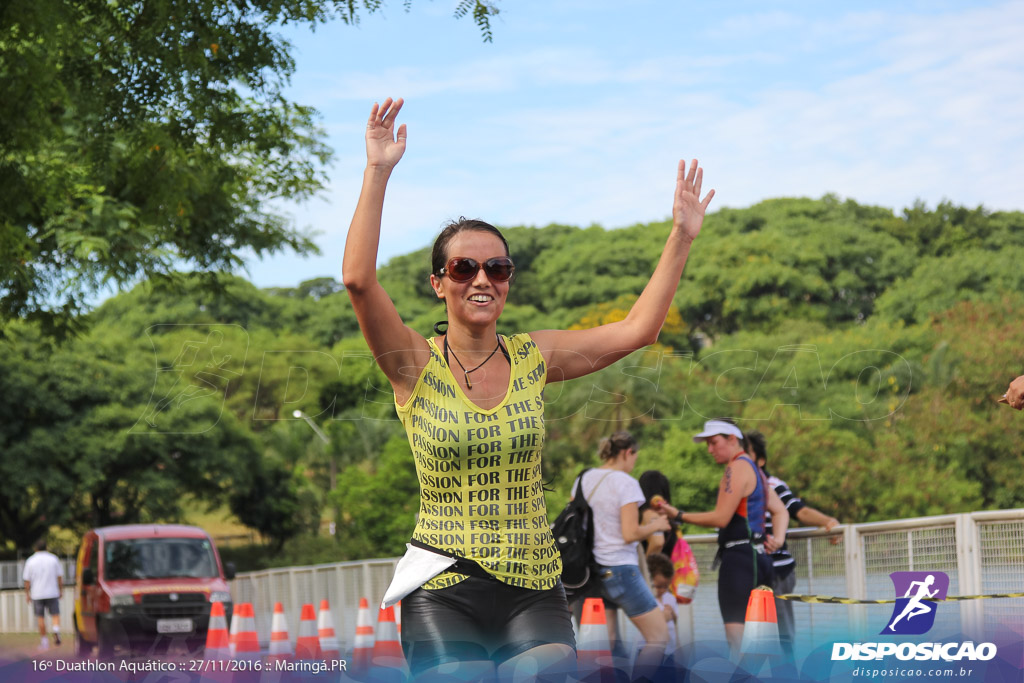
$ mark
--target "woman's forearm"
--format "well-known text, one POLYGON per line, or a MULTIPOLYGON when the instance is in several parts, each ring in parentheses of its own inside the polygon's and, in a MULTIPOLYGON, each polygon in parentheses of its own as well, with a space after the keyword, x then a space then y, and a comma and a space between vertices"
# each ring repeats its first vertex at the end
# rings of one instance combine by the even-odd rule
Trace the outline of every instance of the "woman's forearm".
POLYGON ((634 304, 623 323, 636 335, 632 347, 641 348, 655 342, 663 325, 673 298, 677 290, 693 242, 679 230, 673 228, 653 274, 640 296, 634 304))
POLYGON ((623 322, 626 329, 623 340, 625 347, 636 349, 650 344, 656 341, 680 281, 693 242, 700 231, 707 208, 714 194, 714 190, 710 190, 702 201, 701 196, 703 172, 695 158, 687 169, 687 164, 682 160, 678 163, 676 184, 673 201, 673 214, 672 227, 658 263, 647 285, 623 322))
POLYGON ((706 527, 713 528, 721 528, 725 526, 731 517, 727 512, 725 515, 719 514, 717 510, 706 512, 684 512, 682 520, 685 523, 706 527))
POLYGON ((343 265, 343 283, 348 291, 357 293, 376 282, 376 264, 380 237, 383 206, 386 188, 392 169, 368 165, 364 172, 362 186, 359 198, 346 241, 343 265))

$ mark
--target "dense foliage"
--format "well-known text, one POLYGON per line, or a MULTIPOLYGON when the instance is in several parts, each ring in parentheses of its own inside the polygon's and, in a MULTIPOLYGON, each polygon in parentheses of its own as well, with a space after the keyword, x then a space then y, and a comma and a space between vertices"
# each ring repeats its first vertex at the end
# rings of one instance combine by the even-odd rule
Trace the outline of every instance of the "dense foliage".
MULTIPOLYGON (((381 7, 383 0, 126 0, 5 0, 0 7, 0 242, 0 335, 8 319, 39 320, 48 336, 65 336, 75 325, 86 300, 109 287, 156 279, 172 285, 179 269, 208 273, 233 270, 247 258, 289 249, 305 254, 317 250, 313 242, 270 205, 273 200, 303 200, 320 189, 329 155, 315 110, 285 97, 285 88, 295 68, 291 45, 278 32, 283 24, 297 24, 311 27, 335 18, 350 24, 381 7)), ((460 0, 455 16, 471 15, 487 41, 496 5, 485 0, 460 0)), ((219 280, 213 276, 203 281, 211 289, 219 280)))
MULTIPOLYGON (((1024 506, 1017 478, 1024 467, 1024 417, 994 401, 1024 368, 1022 344, 1024 215, 944 205, 893 212, 827 196, 821 199, 779 199, 711 214, 697 242, 659 343, 593 376, 548 388, 546 467, 549 510, 560 510, 577 470, 596 463, 596 440, 618 428, 633 429, 642 444, 636 472, 661 468, 673 483, 674 502, 690 510, 711 508, 720 470, 690 437, 708 417, 729 415, 767 434, 771 469, 814 505, 850 522, 1024 506)), ((396 418, 389 388, 367 352, 345 293, 333 278, 312 279, 292 289, 259 290, 240 278, 221 277, 215 290, 187 278, 183 291, 173 295, 146 282, 109 300, 80 321, 88 331, 62 346, 47 340, 33 323, 13 324, 0 352, 0 537, 23 547, 50 526, 80 529, 99 522, 179 518, 182 493, 212 506, 224 505, 278 548, 290 537, 319 533, 321 517, 336 520, 336 560, 400 554, 415 519, 418 487, 405 437, 396 418), (294 410, 315 419, 329 439, 325 445, 294 410)), ((645 283, 669 228, 666 222, 610 230, 564 226, 507 228, 519 272, 500 331, 592 325, 622 317, 645 283)), ((406 320, 425 335, 443 314, 425 281, 429 255, 422 250, 391 260, 379 274, 406 320)))

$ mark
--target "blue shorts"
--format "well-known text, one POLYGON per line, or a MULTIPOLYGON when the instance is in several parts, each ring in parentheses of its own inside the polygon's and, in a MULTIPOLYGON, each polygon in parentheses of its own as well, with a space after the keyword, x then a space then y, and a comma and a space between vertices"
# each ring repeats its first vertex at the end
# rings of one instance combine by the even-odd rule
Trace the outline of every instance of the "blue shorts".
POLYGON ((32 600, 35 616, 40 617, 44 617, 44 610, 51 615, 59 615, 60 611, 59 602, 59 598, 50 598, 46 599, 32 600))
POLYGON ((621 565, 617 566, 600 566, 604 590, 608 598, 624 610, 627 615, 632 618, 646 613, 658 608, 658 604, 637 565, 621 565))

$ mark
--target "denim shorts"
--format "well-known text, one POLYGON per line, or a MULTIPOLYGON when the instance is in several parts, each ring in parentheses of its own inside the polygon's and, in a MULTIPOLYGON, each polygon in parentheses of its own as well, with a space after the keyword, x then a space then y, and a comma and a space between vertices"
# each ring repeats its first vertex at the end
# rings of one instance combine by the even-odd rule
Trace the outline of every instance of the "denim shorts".
POLYGON ((635 617, 656 609, 658 604, 637 565, 620 565, 618 566, 601 566, 601 575, 605 593, 611 600, 624 610, 628 617, 635 617))
POLYGON ((32 600, 35 616, 40 617, 44 617, 45 611, 52 615, 59 615, 60 611, 59 598, 51 598, 47 599, 32 600))

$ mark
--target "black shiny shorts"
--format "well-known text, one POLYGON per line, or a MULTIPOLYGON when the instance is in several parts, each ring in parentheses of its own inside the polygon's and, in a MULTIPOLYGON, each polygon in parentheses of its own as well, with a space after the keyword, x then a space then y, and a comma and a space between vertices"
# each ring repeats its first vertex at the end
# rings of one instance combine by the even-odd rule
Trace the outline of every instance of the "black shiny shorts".
POLYGON ((417 589, 401 600, 402 627, 401 640, 406 659, 413 675, 446 663, 460 661, 493 661, 497 665, 537 646, 554 643, 567 645, 575 649, 575 640, 569 610, 561 583, 550 589, 541 591, 510 586, 496 579, 470 576, 454 586, 436 590, 417 589))
POLYGON ((773 569, 770 556, 763 553, 757 553, 749 543, 722 550, 717 587, 720 610, 724 623, 744 623, 751 590, 760 585, 772 585, 773 569))

